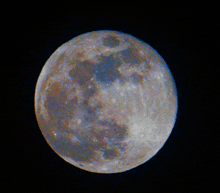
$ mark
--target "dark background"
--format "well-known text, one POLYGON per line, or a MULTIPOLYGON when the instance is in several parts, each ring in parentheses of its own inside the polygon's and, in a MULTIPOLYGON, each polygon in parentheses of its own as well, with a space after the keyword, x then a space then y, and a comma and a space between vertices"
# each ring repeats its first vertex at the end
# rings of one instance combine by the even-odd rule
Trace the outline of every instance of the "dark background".
POLYGON ((1 192, 61 192, 124 192, 128 191, 135 192, 154 192, 158 191, 165 192, 213 192, 217 186, 216 181, 217 167, 214 163, 219 152, 217 141, 219 126, 213 123, 217 118, 217 103, 213 103, 217 97, 218 86, 214 86, 218 77, 215 73, 219 68, 219 60, 214 59, 219 55, 219 43, 217 13, 216 4, 198 4, 185 4, 181 3, 171 4, 148 3, 144 5, 126 5, 119 7, 115 4, 81 6, 67 5, 64 9, 57 4, 57 8, 51 7, 45 8, 41 5, 30 5, 15 4, 5 7, 1 18, 2 22, 1 51, 2 58, 1 73, 2 106, 1 115, 2 119, 1 166, 1 192), (176 124, 169 138, 163 147, 154 157, 144 164, 136 168, 126 172, 108 175, 90 173, 72 166, 63 160, 49 147, 41 133, 36 120, 34 110, 34 96, 35 86, 42 67, 53 52, 62 44, 80 34, 95 30, 115 30, 130 34, 142 40, 152 46, 167 62, 176 83, 178 94, 178 111, 176 124))

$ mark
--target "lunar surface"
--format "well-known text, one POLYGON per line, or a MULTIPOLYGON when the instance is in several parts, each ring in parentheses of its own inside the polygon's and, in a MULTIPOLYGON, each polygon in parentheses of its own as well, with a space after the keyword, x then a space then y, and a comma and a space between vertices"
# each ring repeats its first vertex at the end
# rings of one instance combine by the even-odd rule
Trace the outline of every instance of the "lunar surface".
POLYGON ((174 81, 168 67, 162 58, 152 47, 135 37, 131 35, 115 31, 94 31, 77 36, 60 46, 51 56, 46 62, 42 70, 38 79, 35 91, 35 113, 39 126, 44 137, 51 148, 62 158, 69 163, 84 170, 97 173, 115 173, 127 171, 144 163, 153 157, 161 148, 168 138, 173 128, 176 119, 177 109, 177 94, 174 81))

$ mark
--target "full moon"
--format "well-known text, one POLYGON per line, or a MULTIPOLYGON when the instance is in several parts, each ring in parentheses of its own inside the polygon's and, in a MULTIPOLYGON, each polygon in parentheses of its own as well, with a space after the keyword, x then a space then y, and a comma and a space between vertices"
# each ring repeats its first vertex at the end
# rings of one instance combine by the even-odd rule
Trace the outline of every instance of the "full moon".
POLYGON ((134 168, 146 162, 154 156, 162 147, 167 140, 174 126, 177 112, 177 93, 175 83, 170 71, 166 63, 163 59, 150 45, 131 35, 122 32, 105 30, 103 31, 94 31, 82 34, 61 45, 48 59, 42 69, 36 84, 35 93, 35 112, 38 124, 43 135, 49 146, 65 161, 77 167, 90 172, 99 173, 114 173, 123 172, 134 168))

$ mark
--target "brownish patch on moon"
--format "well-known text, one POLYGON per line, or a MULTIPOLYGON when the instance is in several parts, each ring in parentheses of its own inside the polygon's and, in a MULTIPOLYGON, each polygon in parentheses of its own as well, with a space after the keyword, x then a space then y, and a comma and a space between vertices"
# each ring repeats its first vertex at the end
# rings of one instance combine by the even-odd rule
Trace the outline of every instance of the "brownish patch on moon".
POLYGON ((143 83, 143 79, 144 79, 143 75, 141 75, 136 72, 135 71, 132 75, 131 73, 131 81, 135 84, 139 84, 143 83))
POLYGON ((81 58, 84 58, 84 52, 82 51, 80 52, 79 50, 76 55, 76 57, 79 61, 81 58))
POLYGON ((88 61, 84 61, 82 62, 78 62, 74 69, 73 67, 72 70, 69 71, 69 75, 72 79, 72 81, 78 83, 79 85, 83 85, 84 84, 91 80, 91 79, 94 75, 95 71, 93 63, 92 63, 88 61))
POLYGON ((65 60, 65 55, 64 54, 60 54, 58 57, 57 62, 56 62, 58 65, 63 63, 65 60))

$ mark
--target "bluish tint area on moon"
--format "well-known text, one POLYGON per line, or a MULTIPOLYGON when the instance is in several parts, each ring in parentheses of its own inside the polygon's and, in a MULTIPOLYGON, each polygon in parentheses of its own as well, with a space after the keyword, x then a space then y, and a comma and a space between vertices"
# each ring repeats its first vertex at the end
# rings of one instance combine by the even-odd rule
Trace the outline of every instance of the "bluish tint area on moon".
POLYGON ((120 62, 114 59, 112 55, 111 55, 107 57, 103 56, 101 62, 98 63, 96 67, 96 72, 95 76, 97 81, 100 81, 106 83, 110 83, 114 81, 118 78, 120 78, 120 74, 117 70, 117 69, 121 64, 120 62))

